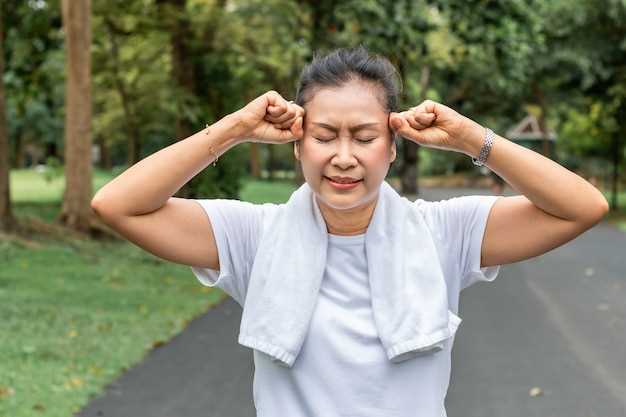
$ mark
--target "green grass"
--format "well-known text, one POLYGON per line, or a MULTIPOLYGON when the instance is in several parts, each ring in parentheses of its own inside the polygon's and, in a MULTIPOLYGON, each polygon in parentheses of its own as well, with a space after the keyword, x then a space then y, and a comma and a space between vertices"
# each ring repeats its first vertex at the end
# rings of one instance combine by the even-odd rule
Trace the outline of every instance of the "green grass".
MULTIPOLYGON (((10 178, 11 186, 11 197, 12 201, 17 203, 26 202, 30 203, 47 202, 56 202, 60 201, 65 185, 65 180, 63 176, 57 177, 47 181, 42 173, 37 172, 32 169, 22 169, 18 170, 12 170, 10 178)), ((109 172, 95 169, 93 173, 93 187, 94 193, 114 176, 109 172)))
MULTIPOLYGON (((6 235, 0 241, 0 369, 0 416, 23 417, 32 416, 69 417, 127 369, 141 361, 150 349, 168 340, 183 330, 188 321, 204 313, 226 296, 220 289, 202 286, 194 277, 189 267, 161 260, 128 242, 105 242, 66 237, 36 236, 26 239, 6 235)), ((37 173, 27 170, 11 172, 15 212, 22 222, 31 216, 51 223, 58 213, 64 184, 62 178, 48 183, 37 173)), ((280 181, 270 183, 245 179, 241 199, 254 202, 285 202, 295 188, 290 182, 280 181)), ((94 178, 94 190, 112 178, 112 173, 96 172, 94 178)))
POLYGON ((68 417, 124 370, 140 360, 155 343, 168 340, 184 328, 187 321, 204 312, 224 296, 221 291, 198 285, 188 267, 162 261, 129 243, 111 243, 71 240, 67 242, 40 241, 40 248, 28 248, 14 242, 3 241, 0 245, 0 318, 0 333, 3 339, 0 355, 1 390, 6 393, 0 403, 0 415, 16 417, 37 415, 68 417))
POLYGON ((269 202, 280 203, 286 202, 296 188, 292 181, 288 180, 277 180, 270 182, 251 179, 245 179, 243 182, 243 186, 240 194, 242 200, 248 201, 260 204, 269 202))

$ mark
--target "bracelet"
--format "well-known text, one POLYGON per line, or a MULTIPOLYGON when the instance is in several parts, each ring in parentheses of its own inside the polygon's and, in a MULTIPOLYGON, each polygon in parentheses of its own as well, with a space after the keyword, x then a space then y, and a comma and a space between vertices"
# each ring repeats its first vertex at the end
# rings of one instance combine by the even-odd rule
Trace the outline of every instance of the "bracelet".
MULTIPOLYGON (((213 154, 215 158, 212 164, 215 167, 218 160, 219 157, 218 156, 211 145, 209 145, 209 152, 213 154)), ((207 130, 205 134, 208 135, 209 135, 210 132, 209 125, 207 122, 206 127, 207 130)))
POLYGON ((483 166, 487 159, 490 151, 492 147, 494 135, 495 135, 493 131, 485 127, 485 139, 483 144, 479 153, 478 159, 473 157, 472 158, 472 162, 477 166, 483 166))

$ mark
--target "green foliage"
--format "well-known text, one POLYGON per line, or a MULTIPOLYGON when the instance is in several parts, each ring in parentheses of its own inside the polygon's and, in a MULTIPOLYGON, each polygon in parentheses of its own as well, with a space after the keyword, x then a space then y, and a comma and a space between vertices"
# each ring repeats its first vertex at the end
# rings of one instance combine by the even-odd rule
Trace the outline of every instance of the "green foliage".
POLYGON ((42 175, 44 176, 46 183, 50 184, 54 180, 63 176, 64 172, 63 166, 61 164, 59 159, 53 156, 49 156, 46 160, 46 163, 42 175))
POLYGON ((63 42, 58 1, 38 2, 29 2, 14 0, 7 0, 2 2, 5 33, 4 45, 5 61, 4 76, 6 108, 10 144, 14 142, 16 137, 20 137, 24 143, 61 144, 63 125, 64 63, 62 48, 63 42))
MULTIPOLYGON (((300 70, 316 51, 321 52, 336 47, 362 44, 391 58, 404 76, 404 94, 401 107, 415 106, 423 97, 441 101, 474 120, 503 132, 526 115, 526 104, 539 106, 549 124, 562 138, 562 151, 581 157, 611 158, 613 136, 625 136, 622 112, 626 107, 626 7, 622 0, 555 1, 462 0, 358 0, 334 1, 252 0, 217 1, 187 0, 182 8, 171 7, 175 2, 151 0, 115 0, 93 4, 93 50, 94 142, 108 146, 112 165, 128 166, 130 136, 139 137, 142 158, 178 140, 176 126, 181 119, 197 130, 236 110, 271 88, 292 99, 300 70), (193 88, 184 88, 175 82, 172 39, 185 43, 193 88), (173 22, 186 22, 186 31, 175 33, 173 22), (613 119, 621 133, 606 124, 613 119), (421 77, 428 72, 428 82, 424 84, 421 77)), ((64 76, 64 58, 59 1, 29 2, 6 0, 5 82, 11 143, 56 144, 62 156, 64 76)), ((241 169, 248 166, 242 152, 240 156, 222 157, 220 169, 207 168, 193 184, 198 194, 234 195, 241 169), (219 190, 215 183, 227 184, 219 190)), ((291 169, 294 161, 290 147, 275 147, 273 159, 277 169, 291 169)), ((458 155, 443 153, 431 169, 441 170, 440 166, 471 167, 458 160, 458 155)), ((270 161, 267 146, 260 146, 263 167, 270 161)))
POLYGON ((189 182, 189 187, 192 191, 188 198, 239 198, 242 178, 246 173, 247 169, 247 156, 242 148, 235 146, 219 158, 215 166, 210 165, 189 182))

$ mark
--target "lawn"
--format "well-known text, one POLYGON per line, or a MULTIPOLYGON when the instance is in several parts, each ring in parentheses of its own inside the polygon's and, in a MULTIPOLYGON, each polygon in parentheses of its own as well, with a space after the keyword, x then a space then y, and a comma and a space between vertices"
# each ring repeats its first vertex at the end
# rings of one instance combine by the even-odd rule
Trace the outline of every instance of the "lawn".
MULTIPOLYGON (((163 261, 128 242, 102 242, 65 236, 37 236, 27 239, 18 239, 4 235, 0 240, 0 307, 0 416, 21 417, 29 416, 69 417, 127 369, 141 361, 148 351, 165 342, 183 330, 189 321, 204 313, 226 296, 220 289, 203 286, 196 281, 189 267, 163 261)), ((23 222, 34 216, 50 223, 58 213, 63 187, 62 178, 47 183, 39 173, 28 170, 12 171, 12 184, 15 212, 23 222)), ((288 182, 266 183, 246 180, 241 198, 252 202, 285 201, 294 189, 288 182)), ((94 176, 94 190, 99 188, 113 176, 99 170, 94 176)))

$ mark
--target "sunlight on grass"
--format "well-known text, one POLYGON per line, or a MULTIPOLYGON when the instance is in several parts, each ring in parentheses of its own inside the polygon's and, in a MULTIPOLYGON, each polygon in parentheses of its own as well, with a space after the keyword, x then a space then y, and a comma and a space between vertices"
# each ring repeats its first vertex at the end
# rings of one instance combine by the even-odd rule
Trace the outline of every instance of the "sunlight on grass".
MULTIPOLYGON (((47 181, 42 173, 38 172, 34 169, 21 169, 19 170, 11 170, 10 176, 11 190, 11 201, 16 202, 52 202, 61 200, 65 186, 65 178, 61 176, 54 178, 50 181, 47 181)), ((95 170, 93 174, 93 192, 100 188, 114 176, 107 171, 95 170)))

